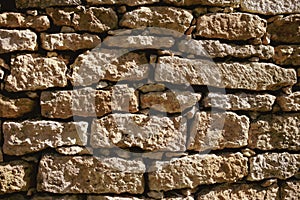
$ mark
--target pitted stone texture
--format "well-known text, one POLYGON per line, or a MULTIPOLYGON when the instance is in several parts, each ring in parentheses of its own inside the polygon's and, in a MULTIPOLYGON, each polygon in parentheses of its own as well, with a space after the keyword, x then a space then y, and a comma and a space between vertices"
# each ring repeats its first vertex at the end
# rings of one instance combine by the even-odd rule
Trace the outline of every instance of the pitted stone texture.
POLYGON ((57 8, 50 8, 46 9, 47 14, 51 17, 55 25, 62 26, 69 26, 73 28, 78 31, 87 31, 99 33, 102 33, 112 29, 116 28, 118 24, 118 18, 115 12, 112 8, 103 8, 105 7, 97 8, 93 7, 89 8, 86 8, 82 6, 79 6, 75 8, 67 8, 63 9, 57 8))
POLYGON ((255 15, 243 13, 232 13, 228 14, 224 13, 219 13, 215 14, 211 14, 200 16, 197 20, 197 25, 196 36, 199 36, 209 38, 214 38, 232 40, 246 40, 254 38, 261 38, 266 32, 267 21, 255 15))
POLYGON ((20 91, 33 90, 38 90, 45 89, 53 87, 63 87, 67 85, 67 80, 66 75, 67 67, 64 62, 56 58, 50 58, 36 57, 30 54, 25 54, 27 55, 22 55, 18 56, 12 60, 11 68, 10 72, 12 73, 5 79, 5 90, 16 92, 20 91))
POLYGON ((160 1, 161 0, 87 0, 87 3, 90 5, 114 5, 119 4, 123 5, 134 6, 147 5, 156 3, 160 1))
POLYGON ((227 110, 236 110, 255 111, 264 112, 271 111, 273 106, 276 99, 276 97, 272 95, 268 94, 247 94, 245 93, 231 94, 209 93, 207 97, 206 96, 203 102, 204 102, 204 106, 207 107, 219 108, 227 110))
POLYGON ((299 128, 300 120, 300 114, 285 114, 280 116, 273 115, 273 116, 269 115, 263 116, 258 119, 258 121, 252 123, 250 128, 249 135, 249 147, 264 150, 269 150, 282 149, 293 150, 297 151, 300 150, 300 126, 299 128))
POLYGON ((17 51, 35 51, 37 48, 37 35, 33 32, 29 30, 8 30, 0 29, 0 54, 3 53, 7 53, 17 51))
POLYGON ((276 64, 285 65, 290 65, 299 66, 300 64, 300 45, 291 45, 289 46, 285 45, 281 45, 283 46, 279 46, 275 47, 275 53, 274 58, 273 58, 276 64))
POLYGON ((144 150, 154 151, 156 150, 185 151, 186 137, 186 121, 183 117, 170 118, 166 117, 148 116, 140 114, 113 114, 102 118, 94 120, 92 124, 91 145, 94 148, 106 148, 104 147, 112 148, 116 146, 124 148, 138 147, 144 150))
POLYGON ((80 89, 69 91, 60 91, 52 92, 48 91, 42 92, 41 97, 41 110, 42 116, 49 118, 60 118, 65 119, 69 118, 73 116, 90 117, 102 116, 110 113, 114 110, 115 111, 125 111, 134 113, 138 111, 138 97, 135 92, 134 88, 130 88, 126 85, 118 85, 109 90, 95 90, 91 88, 80 89))
POLYGON ((145 166, 141 161, 135 160, 127 160, 116 158, 99 158, 88 156, 74 156, 76 157, 63 156, 45 155, 40 162, 40 163, 37 181, 38 183, 37 187, 38 191, 42 191, 54 193, 72 193, 76 194, 83 193, 87 194, 92 193, 98 194, 105 193, 113 193, 118 194, 122 193, 141 194, 144 192, 144 180, 143 175, 145 171, 145 166))
POLYGON ((50 28, 50 22, 47 16, 34 16, 26 15, 21 13, 7 12, 8 13, 4 13, 0 14, 0 27, 17 28, 32 28, 36 30, 37 31, 44 31, 50 28))
POLYGON ((29 8, 43 8, 55 6, 72 6, 79 5, 81 4, 81 0, 16 0, 16 7, 20 9, 29 8))
MULTIPOLYGON (((132 197, 126 197, 110 196, 100 196, 92 195, 88 195, 87 200, 154 200, 153 198, 141 197, 142 198, 132 197)), ((190 196, 186 197, 171 197, 161 198, 161 200, 194 200, 194 198, 190 196)))
POLYGON ((191 6, 200 5, 217 6, 224 7, 228 6, 233 7, 239 7, 240 5, 240 0, 163 0, 163 2, 177 6, 191 6))
POLYGON ((281 96, 277 97, 277 101, 283 111, 288 111, 286 112, 293 111, 300 111, 300 92, 296 92, 289 95, 283 96, 281 96))
POLYGON ((256 46, 252 45, 239 45, 223 43, 217 40, 181 40, 178 45, 178 49, 182 52, 195 55, 201 56, 205 56, 209 58, 221 58, 229 56, 239 58, 259 57, 261 59, 266 60, 271 59, 274 55, 274 47, 270 46, 260 45, 256 46))
POLYGON ((22 116, 34 110, 34 109, 36 105, 35 101, 32 100, 28 98, 21 98, 15 99, 9 98, 0 94, 0 117, 3 118, 17 118, 22 116))
POLYGON ((208 189, 201 190, 199 194, 198 195, 197 200, 222 200, 226 199, 237 200, 279 200, 280 196, 279 195, 279 188, 276 184, 271 186, 267 188, 263 188, 259 186, 256 184, 223 184, 225 185, 216 186, 212 188, 208 189))
POLYGON ((227 148, 240 148, 247 145, 248 134, 249 128, 249 121, 248 117, 244 116, 239 116, 233 112, 218 113, 198 112, 195 116, 194 120, 191 126, 191 132, 190 137, 188 143, 188 149, 198 151, 213 150, 217 150, 227 148))
POLYGON ((287 200, 293 200, 300 199, 300 181, 285 181, 281 187, 281 193, 282 199, 287 200))
POLYGON ((249 174, 247 178, 248 180, 253 181, 257 181, 265 179, 274 178, 282 179, 284 180, 291 177, 297 173, 299 169, 300 165, 300 154, 278 153, 267 153, 263 154, 260 154, 254 157, 250 158, 250 165, 249 174))
POLYGON ((74 51, 82 49, 90 49, 94 48, 100 44, 101 43, 101 39, 96 35, 89 34, 85 33, 86 34, 66 33, 50 34, 46 34, 42 33, 41 35, 42 47, 47 50, 51 51, 56 50, 70 50, 74 51))
POLYGON ((10 155, 15 155, 17 156, 39 151, 47 148, 48 146, 53 148, 61 146, 80 145, 87 145, 87 134, 88 122, 72 122, 66 123, 50 121, 24 121, 22 122, 4 122, 3 125, 4 142, 3 149, 4 153, 10 155))
POLYGON ((114 51, 103 52, 99 52, 95 51, 87 52, 79 56, 72 65, 73 72, 71 81, 74 86, 78 86, 81 85, 85 86, 97 83, 101 80, 118 81, 125 80, 129 80, 138 81, 147 78, 149 73, 149 69, 148 60, 145 53, 122 52, 121 50, 112 50, 114 51))
POLYGON ((201 98, 201 94, 193 93, 188 91, 170 90, 171 91, 161 92, 151 92, 146 94, 142 94, 140 95, 141 107, 144 108, 149 108, 162 112, 172 113, 176 113, 183 112, 183 111, 196 105, 201 98))
POLYGON ((284 0, 241 0, 241 9, 246 12, 255 13, 266 15, 273 15, 284 14, 299 13, 300 11, 300 1, 298 0, 288 0, 290 1, 284 0))
POLYGON ((296 71, 293 69, 285 69, 273 64, 269 63, 218 63, 216 64, 211 61, 197 59, 194 60, 175 57, 160 57, 155 70, 155 81, 163 81, 175 84, 207 85, 221 88, 240 89, 245 89, 258 91, 267 90, 277 90, 286 86, 292 86, 297 82, 296 71))
POLYGON ((32 177, 33 173, 33 171, 32 167, 29 163, 21 161, 11 161, 13 162, 4 163, 0 163, 0 173, 1 177, 0 182, 1 187, 0 188, 0 194, 3 194, 17 192, 28 191, 34 181, 32 177))
POLYGON ((149 172, 149 186, 150 190, 163 191, 167 191, 175 189, 190 188, 194 188, 199 185, 208 184, 228 182, 235 182, 241 179, 247 175, 247 158, 243 157, 239 152, 234 154, 227 154, 219 156, 212 154, 207 154, 199 155, 201 154, 192 155, 177 159, 170 162, 157 161, 153 167, 153 172, 149 172))
POLYGON ((123 27, 129 28, 154 27, 159 27, 176 31, 183 33, 188 29, 193 18, 193 15, 189 12, 185 10, 179 8, 169 7, 142 7, 125 14, 121 20, 119 24, 123 27))
POLYGON ((296 14, 294 15, 290 15, 285 17, 281 16, 277 18, 274 22, 268 25, 268 33, 271 34, 271 40, 276 41, 274 42, 291 43, 300 43, 300 14, 296 14))

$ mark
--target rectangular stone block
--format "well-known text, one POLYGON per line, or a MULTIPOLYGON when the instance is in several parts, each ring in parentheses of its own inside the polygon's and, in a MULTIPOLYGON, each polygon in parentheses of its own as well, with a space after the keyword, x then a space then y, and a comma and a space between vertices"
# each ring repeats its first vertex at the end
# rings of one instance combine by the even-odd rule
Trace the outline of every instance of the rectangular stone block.
POLYGON ((226 7, 228 6, 233 7, 239 7, 240 5, 240 0, 163 0, 163 2, 173 5, 178 6, 189 6, 202 5, 215 6, 226 7))
POLYGON ((161 0, 87 0, 87 3, 90 5, 114 5, 118 4, 132 6, 136 6, 147 5, 159 2, 161 0))
POLYGON ((16 0, 16 6, 18 9, 31 8, 42 8, 42 9, 47 7, 60 6, 70 6, 79 5, 81 4, 81 0, 16 0))
POLYGON ((273 58, 276 64, 283 65, 292 65, 296 66, 300 65, 300 55, 299 57, 300 51, 300 45, 283 45, 275 47, 275 54, 273 58))
POLYGON ((281 187, 281 195, 282 199, 287 200, 293 200, 300 199, 300 181, 298 180, 290 180, 292 181, 288 181, 284 182, 282 186, 281 187))
POLYGON ((300 111, 300 92, 295 92, 293 93, 288 95, 282 96, 277 97, 277 102, 280 106, 282 110, 287 112, 292 111, 300 111))

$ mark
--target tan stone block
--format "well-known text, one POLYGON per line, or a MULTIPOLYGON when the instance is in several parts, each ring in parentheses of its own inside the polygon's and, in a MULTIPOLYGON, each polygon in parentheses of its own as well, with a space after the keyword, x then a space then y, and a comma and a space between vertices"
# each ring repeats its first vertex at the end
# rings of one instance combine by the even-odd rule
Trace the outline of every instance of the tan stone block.
POLYGON ((87 0, 87 3, 90 5, 114 5, 119 4, 123 5, 124 4, 129 6, 133 6, 148 5, 153 4, 159 2, 159 0, 87 0))
POLYGON ((70 6, 79 5, 81 4, 81 0, 16 0, 16 6, 18 9, 31 8, 43 8, 55 6, 70 6))
POLYGON ((239 7, 240 5, 240 0, 163 0, 163 2, 174 5, 179 6, 191 6, 200 5, 217 6, 224 7, 228 6, 233 7, 239 7))
POLYGON ((281 187, 281 191, 282 199, 287 200, 293 200, 300 199, 300 181, 293 180, 284 182, 281 187))
POLYGON ((289 95, 281 96, 277 97, 277 101, 283 111, 288 111, 286 112, 293 111, 300 111, 300 92, 295 92, 289 95))
POLYGON ((300 45, 283 45, 275 47, 275 54, 273 58, 276 64, 285 65, 292 65, 296 66, 300 65, 300 45))

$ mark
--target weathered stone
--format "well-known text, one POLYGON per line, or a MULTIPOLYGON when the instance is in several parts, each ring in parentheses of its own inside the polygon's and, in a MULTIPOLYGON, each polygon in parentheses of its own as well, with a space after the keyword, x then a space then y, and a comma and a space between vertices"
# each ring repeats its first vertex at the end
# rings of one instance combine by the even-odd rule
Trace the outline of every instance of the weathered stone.
POLYGON ((87 8, 80 6, 76 8, 67 8, 63 9, 57 8, 50 8, 46 9, 47 14, 51 17, 55 25, 62 26, 69 26, 73 28, 78 31, 87 31, 101 33, 105 32, 111 29, 117 28, 118 22, 118 18, 115 12, 112 8, 103 8, 105 7, 95 8, 96 7, 87 8))
POLYGON ((81 0, 16 0, 16 7, 20 9, 29 8, 43 8, 55 6, 70 6, 79 5, 81 4, 81 0))
POLYGON ((41 160, 37 179, 38 183, 37 187, 38 191, 43 191, 55 193, 72 193, 76 194, 81 193, 93 193, 97 194, 104 193, 114 193, 118 194, 122 193, 141 194, 144 192, 144 180, 143 175, 145 171, 145 166, 141 161, 133 160, 130 161, 117 158, 98 158, 90 156, 77 156, 73 157, 65 156, 56 156, 46 155, 41 160))
POLYGON ((272 95, 268 94, 247 94, 245 93, 231 94, 209 93, 207 97, 205 97, 204 102, 204 106, 207 107, 219 108, 227 110, 238 110, 255 111, 264 112, 271 111, 273 106, 276 99, 276 97, 272 95))
POLYGON ((56 196, 52 195, 37 195, 39 194, 35 195, 30 199, 35 200, 80 200, 83 199, 79 196, 73 195, 54 195, 56 196))
POLYGON ((181 40, 178 45, 178 48, 181 52, 200 56, 204 56, 212 58, 216 58, 220 57, 221 58, 229 56, 239 58, 259 57, 260 59, 267 60, 274 56, 274 47, 270 46, 260 45, 239 45, 223 43, 217 40, 181 40))
POLYGON ((220 63, 216 64, 211 61, 196 59, 187 59, 175 57, 160 57, 155 70, 155 81, 163 81, 176 84, 206 85, 223 88, 257 90, 277 90, 282 87, 291 86, 296 83, 296 71, 293 69, 285 69, 273 64, 269 63, 220 63))
POLYGON ((293 200, 300 199, 300 181, 285 181, 281 187, 281 195, 282 199, 287 200, 293 200))
POLYGON ((266 154, 261 154, 254 157, 250 158, 250 165, 249 174, 247 178, 248 180, 252 181, 256 181, 271 178, 286 179, 291 177, 298 172, 300 165, 300 154, 278 153, 264 153, 266 154))
POLYGON ((270 35, 271 33, 271 40, 278 42, 287 43, 300 43, 300 14, 294 14, 296 15, 291 15, 284 17, 283 16, 279 17, 272 23, 268 25, 268 29, 267 30, 270 35))
POLYGON ((116 81, 127 80, 132 80, 136 81, 144 79, 148 77, 149 69, 148 60, 145 53, 134 53, 132 52, 124 54, 122 51, 116 50, 117 51, 103 52, 92 51, 81 55, 77 58, 72 66, 73 70, 72 78, 71 80, 72 84, 76 86, 81 85, 85 86, 97 83, 102 80, 116 81))
POLYGON ((37 35, 33 32, 29 30, 8 30, 0 29, 0 53, 7 53, 17 51, 33 51, 37 49, 37 35))
POLYGON ((283 96, 281 96, 277 97, 277 101, 283 111, 288 111, 286 112, 293 111, 300 111, 300 92, 296 92, 289 95, 283 96))
POLYGON ((299 13, 300 11, 300 1, 298 0, 288 0, 290 1, 282 0, 261 0, 263 1, 257 0, 241 0, 241 9, 244 11, 248 12, 261 14, 266 15, 273 15, 284 14, 299 13))
POLYGON ((130 88, 126 85, 118 85, 109 90, 95 90, 91 88, 80 89, 71 91, 42 92, 41 97, 41 110, 42 116, 49 118, 60 118, 64 119, 69 118, 73 116, 92 117, 100 117, 109 113, 113 111, 125 111, 134 113, 138 111, 138 98, 133 88, 130 88))
POLYGON ((197 151, 214 150, 228 148, 240 148, 247 145, 248 134, 249 126, 249 121, 248 117, 244 116, 239 116, 233 112, 218 113, 198 112, 195 116, 194 120, 191 126, 191 132, 190 137, 188 143, 188 149, 197 151))
POLYGON ((9 98, 0 94, 0 117, 3 118, 17 118, 22 116, 32 111, 36 105, 35 101, 32 100, 28 98, 23 98, 15 99, 9 98))
POLYGON ((188 29, 193 18, 193 15, 189 12, 185 10, 179 8, 169 7, 161 7, 142 7, 127 13, 124 15, 120 22, 120 26, 128 28, 154 27, 159 27, 176 31, 183 33, 188 29))
POLYGON ((144 93, 153 92, 161 92, 165 90, 166 90, 166 86, 164 84, 158 83, 155 83, 151 84, 147 84, 140 87, 138 89, 144 93))
POLYGON ((151 190, 162 191, 166 191, 175 189, 190 188, 194 188, 200 185, 205 184, 209 184, 227 182, 234 182, 241 179, 247 175, 247 158, 243 157, 239 152, 234 154, 229 154, 218 156, 213 154, 199 155, 201 154, 192 155, 177 159, 170 162, 159 161, 155 162, 154 171, 149 173, 149 187, 151 190))
POLYGON ((223 184, 225 185, 216 186, 212 188, 208 189, 201 190, 199 194, 198 195, 197 200, 213 200, 211 199, 218 200, 230 199, 233 200, 278 200, 280 196, 279 195, 279 187, 276 185, 266 188, 259 187, 257 184, 223 184))
POLYGON ((215 38, 231 40, 246 40, 254 38, 261 38, 266 32, 267 21, 255 15, 243 13, 232 13, 228 14, 222 13, 215 14, 209 14, 201 16, 197 19, 197 23, 196 36, 199 36, 209 38, 215 38))
POLYGON ((93 149, 88 147, 76 146, 69 146, 67 147, 57 147, 56 150, 58 153, 65 155, 93 155, 93 149))
POLYGON ((144 150, 154 151, 156 150, 185 151, 186 137, 186 121, 183 117, 170 118, 166 117, 148 116, 140 114, 113 114, 102 118, 94 120, 92 124, 91 139, 91 146, 94 148, 106 148, 104 147, 112 148, 116 146, 124 148, 134 147, 138 147, 144 150))
POLYGON ((177 6, 189 6, 202 5, 215 6, 219 6, 223 7, 227 6, 234 7, 239 7, 240 5, 240 0, 163 0, 163 2, 177 6))
POLYGON ((161 0, 87 0, 87 3, 90 5, 113 5, 120 4, 124 5, 133 6, 147 5, 156 3, 160 1, 161 0))
POLYGON ((276 64, 285 65, 292 65, 296 66, 300 65, 300 45, 291 45, 289 46, 285 45, 281 45, 283 46, 279 46, 275 47, 275 53, 274 58, 273 58, 276 64))
POLYGON ((143 198, 141 199, 142 198, 132 197, 122 197, 110 196, 106 196, 92 195, 88 195, 87 200, 151 200, 148 198, 143 198))
POLYGON ((22 122, 4 122, 3 125, 4 142, 3 149, 4 153, 10 155, 17 155, 17 156, 39 151, 47 148, 48 146, 53 148, 61 146, 80 145, 87 145, 87 134, 88 122, 73 122, 65 123, 50 121, 24 121, 22 122))
POLYGON ((296 150, 294 151, 300 150, 300 126, 299 128, 300 120, 300 114, 285 114, 278 116, 274 115, 272 116, 268 115, 260 117, 257 121, 252 123, 250 128, 249 135, 249 147, 264 150, 285 149, 292 150, 296 150))
POLYGON ((1 187, 0 188, 0 194, 1 194, 26 191, 31 187, 34 180, 33 176, 32 178, 33 173, 32 166, 26 162, 20 161, 11 161, 13 162, 4 163, 0 163, 0 177, 1 175, 0 183, 1 187))
POLYGON ((66 33, 50 34, 46 34, 42 33, 41 35, 42 47, 47 50, 51 51, 56 50, 70 50, 75 51, 81 49, 90 49, 94 48, 100 44, 101 43, 101 39, 96 35, 89 34, 85 33, 86 34, 66 33))
POLYGON ((26 15, 21 13, 7 12, 8 13, 4 13, 0 14, 0 27, 17 28, 32 28, 36 30, 37 31, 44 31, 50 28, 50 22, 47 16, 36 16, 26 15))
POLYGON ((193 93, 188 91, 170 90, 169 91, 163 92, 153 92, 145 94, 141 94, 140 96, 141 106, 144 110, 144 108, 149 108, 160 111, 160 112, 175 113, 183 112, 183 111, 196 105, 201 98, 201 94, 193 93))
POLYGON ((66 75, 67 67, 64 62, 56 58, 50 58, 36 57, 30 54, 21 55, 12 60, 11 69, 11 74, 6 78, 5 85, 5 90, 17 92, 17 91, 36 90, 45 89, 53 87, 63 87, 67 85, 67 80, 66 75))

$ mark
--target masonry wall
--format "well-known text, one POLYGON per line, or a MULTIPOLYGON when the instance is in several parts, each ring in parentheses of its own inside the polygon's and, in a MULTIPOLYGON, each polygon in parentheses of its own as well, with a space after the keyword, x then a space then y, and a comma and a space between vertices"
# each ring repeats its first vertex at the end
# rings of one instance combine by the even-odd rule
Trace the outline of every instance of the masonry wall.
POLYGON ((0 169, 0 199, 71 200, 184 199, 188 200, 235 199, 272 200, 276 199, 295 200, 300 198, 300 15, 300 0, 90 0, 1 0, 0 17, 0 112, 1 134, 0 169))

